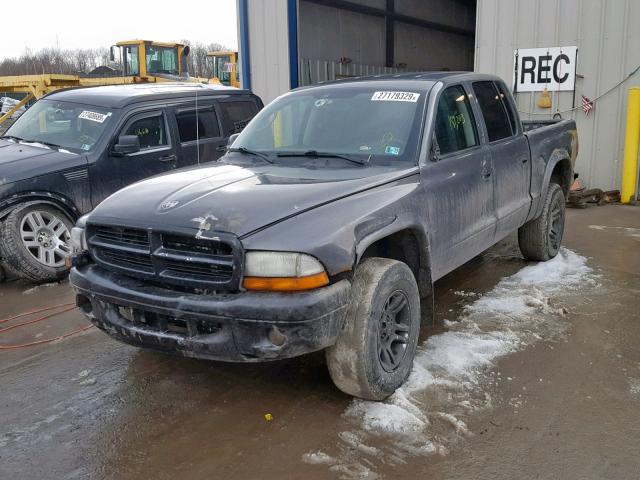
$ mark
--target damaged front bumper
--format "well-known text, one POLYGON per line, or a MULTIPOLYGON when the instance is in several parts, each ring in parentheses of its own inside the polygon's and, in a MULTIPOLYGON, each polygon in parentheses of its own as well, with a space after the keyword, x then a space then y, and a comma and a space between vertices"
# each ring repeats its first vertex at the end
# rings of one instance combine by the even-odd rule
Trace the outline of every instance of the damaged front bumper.
POLYGON ((350 293, 350 283, 346 280, 315 290, 290 294, 247 292, 228 294, 201 294, 185 293, 150 285, 128 277, 114 274, 93 264, 71 268, 70 281, 76 294, 77 304, 93 324, 118 340, 134 345, 178 354, 189 357, 236 362, 257 362, 293 357, 323 349, 334 344, 343 324, 350 293))

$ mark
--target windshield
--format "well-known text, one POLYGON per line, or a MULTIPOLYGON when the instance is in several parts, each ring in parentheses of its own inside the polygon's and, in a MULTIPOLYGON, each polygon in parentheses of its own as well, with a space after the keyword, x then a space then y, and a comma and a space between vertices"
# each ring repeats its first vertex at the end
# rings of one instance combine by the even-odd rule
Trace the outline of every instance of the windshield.
POLYGON ((37 102, 24 113, 4 135, 16 137, 25 141, 36 142, 58 146, 71 152, 78 153, 91 151, 102 135, 112 117, 112 112, 105 108, 87 105, 43 99, 37 102))
POLYGON ((158 73, 163 74, 171 74, 175 75, 179 74, 178 69, 177 52, 177 48, 173 47, 169 47, 147 46, 146 51, 146 62, 147 74, 154 74, 158 73))
POLYGON ((386 164, 401 161, 415 161, 425 94, 415 89, 411 91, 387 91, 380 88, 366 88, 342 85, 334 87, 315 88, 292 93, 276 99, 256 116, 234 142, 233 147, 241 147, 273 156, 309 152, 344 155, 366 161, 375 161, 386 164))

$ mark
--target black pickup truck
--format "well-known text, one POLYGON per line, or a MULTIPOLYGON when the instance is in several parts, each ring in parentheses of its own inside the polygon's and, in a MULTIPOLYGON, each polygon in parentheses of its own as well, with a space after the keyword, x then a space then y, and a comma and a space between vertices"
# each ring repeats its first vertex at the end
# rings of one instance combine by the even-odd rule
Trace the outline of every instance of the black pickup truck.
POLYGON ((467 73, 424 73, 352 79, 298 89, 282 96, 263 109, 239 136, 232 138, 227 154, 214 166, 160 176, 121 190, 79 221, 72 234, 77 248, 70 277, 79 306, 95 325, 126 343, 199 358, 244 362, 267 361, 324 349, 333 381, 343 392, 369 399, 384 399, 402 384, 411 370, 420 327, 433 321, 433 282, 518 229, 521 252, 529 260, 544 261, 557 255, 563 235, 565 207, 578 147, 575 122, 566 120, 525 131, 513 99, 503 82, 494 76, 467 73))
POLYGON ((167 83, 94 87, 58 91, 44 97, 25 112, 0 139, 0 274, 2 263, 23 277, 37 281, 51 280, 66 274, 65 259, 70 251, 69 238, 72 225, 81 216, 118 189, 142 179, 177 168, 217 160, 223 153, 229 136, 239 132, 262 107, 260 99, 247 91, 227 87, 185 83, 167 83))

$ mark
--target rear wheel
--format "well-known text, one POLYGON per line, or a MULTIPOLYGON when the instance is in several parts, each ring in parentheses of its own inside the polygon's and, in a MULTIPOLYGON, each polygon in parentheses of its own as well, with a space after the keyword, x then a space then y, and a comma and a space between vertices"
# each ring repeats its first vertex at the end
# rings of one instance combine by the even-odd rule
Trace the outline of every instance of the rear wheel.
POLYGON ((411 370, 416 349, 420 327, 420 303, 418 289, 413 274, 407 265, 398 261, 382 258, 370 258, 363 261, 356 270, 352 288, 352 297, 343 329, 336 343, 326 351, 327 363, 332 379, 338 388, 351 395, 371 400, 381 400, 389 396, 404 383, 411 370))
POLYGON ((518 231, 519 246, 523 256, 528 260, 545 261, 555 257, 559 251, 564 232, 565 216, 565 197, 562 189, 558 184, 552 183, 548 187, 541 215, 523 226, 518 231))
POLYGON ((3 257, 8 266, 22 277, 39 282, 50 281, 58 279, 66 274, 65 259, 71 253, 70 240, 70 233, 72 226, 72 221, 64 214, 53 207, 45 205, 30 205, 28 206, 18 206, 5 220, 0 228, 0 239, 3 257))

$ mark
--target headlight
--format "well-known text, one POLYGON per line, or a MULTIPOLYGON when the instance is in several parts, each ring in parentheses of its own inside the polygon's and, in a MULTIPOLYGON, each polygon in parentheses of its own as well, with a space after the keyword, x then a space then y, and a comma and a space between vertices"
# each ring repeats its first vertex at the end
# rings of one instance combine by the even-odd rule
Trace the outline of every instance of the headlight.
POLYGON ((83 252, 88 250, 88 247, 86 241, 85 229, 81 227, 72 227, 71 234, 71 245, 73 253, 78 253, 83 252))
POLYGON ((71 233, 71 244, 73 253, 80 253, 88 250, 86 239, 85 230, 88 215, 83 215, 85 216, 80 217, 76 223, 76 226, 72 228, 71 233))
POLYGON ((248 251, 245 257, 245 269, 243 285, 247 290, 278 291, 295 291, 308 290, 327 285, 329 281, 327 274, 322 264, 312 256, 300 253, 284 252, 248 251))

